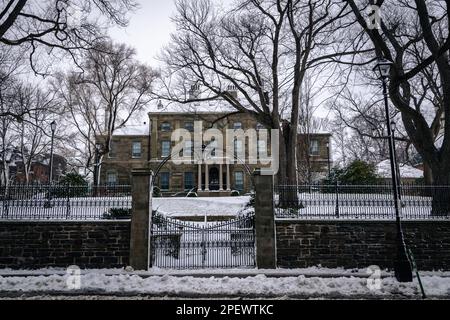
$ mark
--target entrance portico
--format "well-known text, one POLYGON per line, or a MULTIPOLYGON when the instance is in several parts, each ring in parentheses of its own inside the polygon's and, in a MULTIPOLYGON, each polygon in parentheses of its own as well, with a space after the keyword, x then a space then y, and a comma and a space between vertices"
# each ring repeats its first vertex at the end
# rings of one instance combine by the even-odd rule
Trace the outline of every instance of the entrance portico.
POLYGON ((203 164, 199 164, 198 167, 197 188, 197 192, 199 196, 229 196, 231 192, 231 184, 230 177, 231 177, 229 164, 221 164, 213 165, 203 164))

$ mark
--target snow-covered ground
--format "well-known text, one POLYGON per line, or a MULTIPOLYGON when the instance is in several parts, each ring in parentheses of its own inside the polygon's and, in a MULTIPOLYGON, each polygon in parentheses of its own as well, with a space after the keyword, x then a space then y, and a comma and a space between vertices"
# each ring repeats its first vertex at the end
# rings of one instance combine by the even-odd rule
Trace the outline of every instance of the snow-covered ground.
MULTIPOLYGON (((283 297, 314 298, 324 297, 329 298, 420 298, 420 289, 416 278, 413 283, 399 283, 391 275, 384 275, 379 280, 375 281, 363 273, 346 270, 336 273, 336 269, 323 269, 318 273, 318 269, 310 268, 287 271, 293 273, 282 276, 276 276, 287 270, 273 270, 271 274, 263 274, 264 270, 234 270, 239 276, 234 276, 232 271, 229 276, 208 274, 207 270, 202 270, 203 277, 194 274, 176 275, 166 271, 166 274, 156 274, 155 271, 135 273, 122 270, 84 270, 78 279, 70 278, 63 273, 52 270, 48 273, 35 271, 35 275, 19 276, 17 271, 0 270, 0 296, 24 294, 42 295, 47 294, 87 294, 134 295, 141 294, 155 296, 204 297, 244 297, 279 298, 283 297), (334 272, 334 276, 326 276, 334 272)), ((422 273, 422 280, 427 296, 433 298, 450 298, 450 278, 448 274, 440 272, 422 273)))
MULTIPOLYGON (((298 193, 298 201, 304 206, 298 209, 290 208, 285 209, 277 207, 279 197, 275 195, 276 211, 277 218, 289 218, 312 219, 316 218, 341 219, 365 219, 390 220, 395 219, 395 212, 393 199, 391 194, 387 193, 382 194, 380 193, 341 193, 337 195, 333 193, 323 193, 314 192, 310 193, 298 193), (338 208, 339 217, 336 214, 336 208, 338 208)), ((402 196, 401 201, 401 214, 404 219, 426 219, 431 218, 436 219, 440 218, 435 216, 431 217, 432 205, 432 198, 421 196, 402 196)), ((445 215, 441 219, 449 219, 445 215)))
MULTIPOLYGON (((108 212, 110 208, 131 208, 132 202, 131 197, 116 197, 92 198, 51 199, 51 207, 45 208, 47 201, 46 199, 15 200, 9 202, 7 206, 0 200, 0 218, 44 219, 71 219, 78 220, 101 219, 103 215, 108 212)), ((171 217, 183 217, 214 216, 235 217, 243 210, 251 198, 247 196, 242 196, 238 197, 221 197, 199 198, 176 198, 172 197, 164 198, 152 198, 152 208, 165 215, 171 217)))
POLYGON ((250 196, 241 196, 237 197, 209 197, 187 198, 152 198, 152 205, 153 209, 169 217, 190 216, 231 216, 235 217, 239 212, 243 210, 250 200, 250 196))
MULTIPOLYGON (((0 218, 46 219, 67 219, 82 220, 99 219, 112 208, 131 208, 131 197, 112 197, 108 198, 84 198, 52 199, 52 208, 45 208, 46 199, 12 201, 6 207, 0 200, 0 218)), ((197 198, 175 197, 153 198, 151 207, 166 216, 176 218, 192 217, 197 219, 204 216, 233 218, 249 211, 246 206, 250 200, 250 196, 242 196, 238 197, 201 197, 197 198)), ((339 219, 395 219, 395 213, 391 194, 367 194, 350 194, 341 193, 338 199, 339 219)), ((304 207, 300 209, 288 209, 276 208, 276 213, 279 218, 297 218, 304 219, 325 218, 336 219, 336 195, 332 193, 314 193, 298 193, 299 201, 304 207)), ((437 219, 438 217, 431 217, 432 203, 432 197, 414 196, 402 196, 402 214, 404 219, 425 219, 430 218, 437 219)), ((278 196, 275 196, 275 205, 278 201, 278 196)), ((446 215, 441 218, 447 219, 446 215)))

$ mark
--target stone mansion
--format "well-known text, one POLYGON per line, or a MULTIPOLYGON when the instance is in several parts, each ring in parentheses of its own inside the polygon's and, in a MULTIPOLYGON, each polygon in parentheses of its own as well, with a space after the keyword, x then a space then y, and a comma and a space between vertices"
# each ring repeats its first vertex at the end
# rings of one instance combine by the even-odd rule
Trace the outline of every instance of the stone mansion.
MULTIPOLYGON (((192 160, 180 164, 167 157, 173 156, 172 151, 176 144, 171 138, 173 130, 181 128, 194 133, 194 123, 201 121, 204 130, 210 128, 219 129, 225 138, 225 130, 247 130, 253 128, 257 131, 263 128, 251 115, 241 113, 214 105, 210 102, 202 103, 190 107, 160 108, 148 113, 149 121, 143 125, 126 127, 116 130, 113 136, 110 153, 104 157, 100 173, 100 184, 131 184, 131 170, 141 168, 149 168, 155 171, 165 159, 169 160, 161 166, 154 184, 159 187, 163 194, 183 194, 190 190, 196 190, 199 196, 225 196, 230 195, 232 190, 237 190, 242 194, 252 190, 252 179, 251 172, 258 167, 265 167, 260 164, 250 164, 237 158, 217 164, 198 164, 192 160)), ((299 163, 299 168, 303 168, 306 161, 310 166, 313 179, 323 178, 328 172, 330 163, 329 154, 330 133, 317 133, 308 135, 299 134, 299 146, 297 155, 299 163), (303 147, 308 140, 309 151, 305 152, 303 147), (305 157, 310 157, 305 161, 305 157)), ((234 154, 245 154, 245 159, 249 157, 248 138, 241 141, 234 141, 234 154)), ((258 153, 261 149, 270 154, 270 142, 257 141, 258 153)), ((193 149, 193 145, 191 141, 182 151, 193 149)), ((102 142, 101 135, 96 141, 102 142)), ((204 142, 203 148, 209 142, 204 142)), ((191 155, 193 151, 186 151, 191 155)))

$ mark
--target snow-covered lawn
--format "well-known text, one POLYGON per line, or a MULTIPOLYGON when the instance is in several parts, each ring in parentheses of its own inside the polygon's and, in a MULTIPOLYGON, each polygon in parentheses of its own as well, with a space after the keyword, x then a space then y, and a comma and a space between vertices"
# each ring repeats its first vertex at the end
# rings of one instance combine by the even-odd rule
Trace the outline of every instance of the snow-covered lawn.
POLYGON ((231 216, 235 217, 239 212, 243 210, 250 200, 250 196, 241 196, 237 197, 209 197, 187 198, 152 198, 152 205, 153 209, 169 217, 192 216, 231 216))
MULTIPOLYGON (((16 200, 8 202, 8 206, 0 200, 0 218, 18 218, 41 219, 99 219, 112 208, 131 208, 132 202, 131 197, 111 197, 99 198, 90 197, 88 198, 75 198, 65 199, 59 198, 51 200, 51 207, 47 208, 45 206, 48 201, 44 199, 16 200)), ((243 210, 251 198, 247 196, 241 196, 239 197, 228 197, 180 198, 171 197, 161 198, 153 198, 152 203, 152 208, 167 216, 174 217, 180 217, 187 216, 191 217, 206 216, 215 216, 234 217, 243 210)))
MULTIPOLYGON (((80 277, 80 289, 71 289, 68 285, 68 276, 62 273, 50 272, 46 274, 42 272, 26 276, 16 276, 13 271, 0 270, 0 295, 5 296, 21 293, 46 294, 107 294, 130 295, 142 294, 157 296, 208 297, 218 296, 231 297, 290 297, 313 298, 323 297, 327 298, 420 298, 420 290, 416 279, 411 283, 399 283, 391 276, 382 277, 379 288, 369 288, 370 279, 361 275, 355 276, 349 271, 345 271, 330 277, 323 275, 337 270, 331 269, 315 273, 313 268, 303 274, 301 268, 291 275, 277 276, 277 272, 286 272, 286 270, 274 270, 272 275, 260 274, 264 271, 252 270, 248 271, 238 270, 242 273, 235 277, 231 271, 230 276, 210 275, 207 270, 202 270, 204 277, 193 274, 189 275, 174 275, 169 272, 163 275, 155 275, 152 271, 137 273, 123 271, 91 270, 84 270, 80 277)), ((422 280, 427 296, 437 298, 450 298, 450 278, 448 274, 436 272, 430 272, 422 274, 422 280)))
MULTIPOLYGON (((323 193, 314 192, 310 193, 298 193, 298 201, 302 208, 278 208, 279 198, 277 194, 275 198, 276 214, 278 218, 299 218, 304 219, 325 218, 334 219, 338 218, 359 219, 377 219, 381 220, 386 219, 390 220, 395 219, 395 215, 394 202, 390 193, 373 193, 369 194, 349 193, 343 193, 338 195, 331 193, 323 193), (338 209, 339 216, 336 215, 336 209, 338 209)), ((426 219, 431 218, 432 204, 432 198, 421 196, 402 196, 401 201, 401 213, 404 219, 426 219)), ((433 215, 433 219, 440 218, 433 215)), ((441 219, 448 219, 445 215, 441 219)))

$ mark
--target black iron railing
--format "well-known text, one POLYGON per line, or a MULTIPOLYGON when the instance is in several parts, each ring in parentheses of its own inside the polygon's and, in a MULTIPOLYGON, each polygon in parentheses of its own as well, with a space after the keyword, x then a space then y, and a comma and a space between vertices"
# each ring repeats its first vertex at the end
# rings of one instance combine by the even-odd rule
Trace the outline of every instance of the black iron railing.
POLYGON ((255 244, 254 215, 250 215, 224 222, 188 222, 170 218, 154 212, 152 221, 151 236, 151 266, 160 268, 181 269, 212 268, 230 268, 255 267, 255 244))
MULTIPOLYGON (((394 202, 391 185, 319 185, 275 186, 274 190, 275 208, 275 214, 277 218, 322 219, 395 219, 394 202)), ((403 219, 450 219, 450 186, 402 185, 399 189, 400 193, 401 213, 403 219)))
POLYGON ((63 185, 19 184, 6 186, 0 186, 0 219, 15 220, 29 219, 34 220, 89 220, 110 219, 131 218, 131 186, 127 185, 76 186, 63 185))

